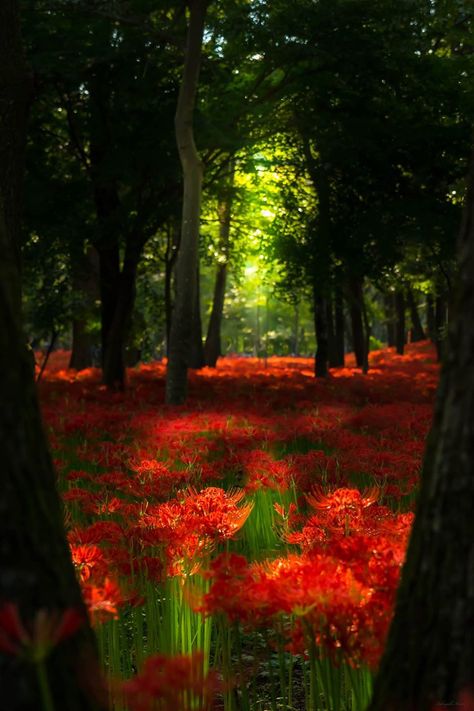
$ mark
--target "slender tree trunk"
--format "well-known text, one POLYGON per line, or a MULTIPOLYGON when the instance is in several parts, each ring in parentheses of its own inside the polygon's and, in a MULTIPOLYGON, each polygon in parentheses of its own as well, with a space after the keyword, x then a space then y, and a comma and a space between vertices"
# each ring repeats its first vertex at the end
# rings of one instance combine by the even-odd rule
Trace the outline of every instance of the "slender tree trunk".
POLYGON ((200 283, 200 272, 198 263, 195 289, 194 304, 194 308, 192 320, 191 341, 188 362, 188 367, 192 369, 201 369, 205 364, 205 359, 203 342, 201 310, 200 283))
POLYGON ((334 303, 332 293, 326 298, 326 316, 328 335, 328 362, 330 367, 337 367, 337 348, 335 332, 334 309, 334 303))
POLYGON ((428 335, 430 339, 434 344, 435 341, 435 333, 436 329, 435 322, 435 317, 434 302, 432 294, 427 294, 426 301, 426 311, 427 327, 428 335))
MULTIPOLYGON (((91 134, 90 139, 90 162, 94 196, 99 232, 95 245, 99 256, 99 277, 101 304, 101 359, 104 383, 110 388, 123 387, 125 382, 125 370, 122 352, 109 353, 109 350, 119 348, 118 325, 122 318, 122 314, 115 311, 123 309, 123 304, 119 305, 122 277, 121 278, 119 237, 122 229, 121 206, 117 186, 114 178, 109 176, 104 167, 113 148, 110 127, 110 90, 107 64, 94 66, 88 85, 89 93, 91 134), (114 334, 110 331, 114 327, 114 334)), ((125 275, 125 281, 129 280, 129 275, 125 275)))
POLYGON ((131 240, 127 245, 122 269, 119 276, 115 307, 112 320, 106 335, 103 365, 103 382, 111 390, 124 390, 126 383, 126 363, 125 354, 126 342, 130 327, 135 299, 137 267, 141 253, 141 249, 136 241, 131 240))
MULTIPOLYGON (((4 0, 0 5, 0 402, 0 454, 2 465, 2 486, 0 498, 0 526, 1 556, 0 601, 17 605, 26 625, 31 624, 40 609, 61 612, 70 607, 76 608, 84 617, 84 624, 78 632, 51 652, 44 664, 54 706, 72 711, 86 711, 100 708, 100 703, 92 698, 91 690, 98 667, 93 635, 87 621, 63 526, 63 513, 56 487, 56 479, 41 423, 31 359, 26 347, 21 325, 20 288, 19 234, 27 109, 30 91, 30 83, 21 48, 18 5, 17 0, 4 0)), ((0 648, 0 711, 37 711, 44 708, 35 665, 23 655, 11 654, 0 648)))
POLYGON ((221 340, 221 327, 224 303, 227 271, 227 263, 218 264, 214 290, 213 305, 209 323, 205 346, 205 361, 207 366, 212 367, 216 367, 217 359, 222 355, 221 340))
POLYGON ((403 355, 406 341, 406 323, 405 314, 406 308, 405 297, 403 291, 399 289, 395 295, 396 317, 396 350, 399 355, 403 355))
POLYGON ((99 296, 98 271, 98 256, 96 251, 91 245, 87 250, 84 260, 77 264, 77 256, 72 255, 73 281, 73 290, 78 301, 82 302, 74 308, 75 315, 72 324, 72 349, 69 367, 78 371, 93 366, 93 352, 94 339, 88 328, 87 322, 93 312, 95 303, 99 296))
POLYGON ((365 340, 364 333, 362 301, 363 297, 362 288, 362 280, 355 278, 350 278, 348 284, 349 306, 352 331, 353 346, 356 359, 357 366, 363 369, 367 358, 365 354, 365 340))
POLYGON ((395 295, 391 292, 384 295, 384 302, 386 323, 387 335, 387 343, 388 347, 394 347, 396 344, 396 329, 395 306, 395 295))
POLYGON ((172 221, 167 236, 167 245, 165 261, 165 286, 164 290, 166 330, 166 354, 169 355, 169 346, 173 307, 172 288, 173 276, 175 269, 176 262, 178 254, 180 238, 180 225, 178 219, 172 221))
POLYGON ((327 300, 319 293, 317 287, 314 287, 314 314, 315 330, 317 346, 315 356, 315 377, 327 377, 329 374, 328 365, 329 351, 328 328, 328 319, 327 321, 328 309, 327 300))
POLYGON ((166 380, 166 401, 171 404, 181 404, 185 401, 187 393, 187 373, 189 365, 190 345, 195 301, 200 219, 200 210, 203 168, 194 142, 193 118, 199 75, 202 42, 207 4, 207 0, 193 0, 189 2, 190 13, 182 82, 180 87, 175 122, 176 137, 183 173, 184 185, 181 241, 177 264, 177 293, 170 334, 169 355, 166 380))
POLYGON ((300 346, 299 339, 299 303, 297 302, 294 306, 293 334, 291 339, 290 350, 291 353, 297 356, 299 355, 299 350, 300 346))
POLYGON ((437 704, 452 706, 463 705, 458 696, 466 687, 474 692, 474 597, 473 574, 474 548, 474 479, 472 469, 474 458, 474 291, 474 157, 473 153, 469 188, 459 244, 459 283, 453 318, 450 324, 446 357, 442 370, 432 430, 428 440, 423 469, 421 489, 412 533, 386 649, 375 685, 370 711, 427 711, 437 704))
POLYGON ((345 329, 344 318, 344 303, 342 290, 337 283, 335 290, 335 336, 336 358, 334 363, 335 367, 344 367, 345 363, 345 340, 344 333, 345 329))
POLYGON ((445 332, 447 320, 447 300, 443 293, 436 297, 435 304, 435 343, 438 361, 442 359, 445 342, 445 332))
POLYGON ((219 239, 220 261, 217 266, 212 309, 208 329, 205 346, 205 361, 207 366, 215 368, 218 358, 222 355, 221 342, 221 328, 225 296, 227 273, 227 264, 229 256, 232 205, 235 168, 235 160, 232 156, 229 162, 229 171, 224 180, 218 199, 219 239))
POLYGON ((424 331, 419 314, 417 305, 413 291, 409 286, 407 292, 408 302, 408 306, 409 306, 412 325, 412 341, 417 342, 425 339, 425 335, 424 331))

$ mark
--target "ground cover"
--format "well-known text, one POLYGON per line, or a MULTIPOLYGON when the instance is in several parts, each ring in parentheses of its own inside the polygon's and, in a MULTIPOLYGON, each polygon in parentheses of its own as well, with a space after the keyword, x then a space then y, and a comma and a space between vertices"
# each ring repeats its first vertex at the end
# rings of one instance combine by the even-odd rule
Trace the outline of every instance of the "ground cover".
POLYGON ((225 358, 216 369, 192 374, 188 404, 180 409, 163 405, 165 364, 154 363, 130 370, 128 391, 111 395, 101 387, 97 370, 72 372, 62 368, 61 354, 55 354, 41 381, 41 398, 66 509, 66 521, 73 560, 97 634, 115 709, 282 709, 358 710, 365 707, 392 613, 394 597, 413 516, 413 504, 438 374, 433 349, 426 343, 409 346, 405 357, 396 356, 391 349, 373 353, 367 377, 351 367, 334 370, 328 380, 314 380, 311 360, 296 358, 225 358))

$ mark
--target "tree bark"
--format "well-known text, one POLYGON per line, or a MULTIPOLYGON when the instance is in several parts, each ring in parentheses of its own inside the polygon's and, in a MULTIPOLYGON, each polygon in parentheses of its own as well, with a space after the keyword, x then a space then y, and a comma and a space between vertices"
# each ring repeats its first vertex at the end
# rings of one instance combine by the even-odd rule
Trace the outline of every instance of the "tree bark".
POLYGON ((337 359, 336 345, 335 330, 333 302, 332 294, 329 294, 326 300, 326 317, 328 337, 328 363, 330 367, 336 367, 337 359))
POLYGON ((180 239, 180 226, 178 220, 172 220, 167 233, 167 245, 165 259, 165 284, 164 288, 166 341, 166 355, 168 356, 173 307, 172 286, 175 267, 178 254, 180 239))
POLYGON ((183 404, 187 395, 187 373, 189 365, 190 341, 193 323, 197 273, 201 199, 203 167, 196 148, 194 139, 193 118, 199 75, 202 42, 207 0, 193 0, 189 2, 190 14, 184 63, 183 77, 180 88, 175 121, 176 138, 184 179, 181 240, 177 264, 177 293, 170 333, 169 356, 166 379, 166 401, 170 404, 183 404))
POLYGON ((406 341, 406 320, 405 316, 406 306, 404 292, 400 289, 398 289, 395 294, 396 322, 395 330, 396 342, 396 350, 397 354, 402 355, 404 354, 404 349, 406 341))
POLYGON ((315 330, 317 346, 315 356, 315 377, 326 377, 329 375, 328 364, 329 355, 328 322, 327 318, 328 310, 327 300, 319 293, 317 287, 314 287, 314 312, 315 330))
POLYGON ((199 259, 198 261, 194 301, 194 308, 192 320, 191 339, 188 363, 188 367, 192 369, 200 369, 204 367, 205 363, 202 329, 201 307, 200 286, 200 276, 199 259))
POLYGON ((336 356, 334 364, 335 367, 344 367, 345 363, 345 343, 344 332, 345 328, 344 317, 344 303, 342 290, 339 285, 336 285, 335 290, 335 350, 336 356))
POLYGON ((75 307, 72 325, 72 349, 69 367, 76 370, 82 370, 93 366, 93 353, 94 339, 88 328, 87 322, 94 309, 95 303, 99 296, 98 267, 98 256, 96 250, 89 245, 84 259, 77 263, 77 257, 71 256, 73 273, 72 281, 76 300, 79 304, 75 307))
POLYGON ((438 361, 442 360, 443 353, 445 342, 445 331, 447 320, 447 300, 444 294, 439 294, 435 300, 435 343, 438 361))
POLYGON ((227 263, 218 264, 214 289, 212 310, 209 323, 205 346, 205 361, 207 366, 215 368, 218 358, 222 355, 221 338, 221 327, 225 295, 227 271, 227 263))
MULTIPOLYGON (((0 602, 16 604, 25 623, 30 624, 40 609, 60 612, 71 606, 84 614, 84 624, 78 632, 51 652, 45 663, 53 702, 56 708, 66 708, 70 711, 86 711, 105 707, 92 694, 91 685, 98 676, 98 665, 93 635, 87 621, 64 530, 62 509, 56 487, 56 479, 42 426, 36 393, 32 363, 21 328, 19 233, 26 122, 30 83, 21 48, 18 5, 17 0, 4 0, 0 5, 0 331, 0 452, 2 466, 2 488, 0 498, 0 547, 1 555, 0 602)), ((7 654, 3 649, 0 653, 0 711, 36 711, 44 707, 33 663, 21 655, 7 654)))
POLYGON ((232 156, 229 163, 229 173, 218 198, 219 240, 220 260, 217 266, 212 309, 207 334, 204 352, 206 365, 210 367, 216 367, 217 359, 222 355, 221 340, 221 328, 225 296, 227 273, 227 265, 229 254, 233 189, 235 170, 235 160, 232 156))
POLYGON ((407 289, 408 304, 410 311, 411 320, 412 326, 412 342, 418 342, 426 338, 419 314, 417 305, 413 291, 409 286, 407 289))
POLYGON ((363 295, 362 290, 362 280, 355 278, 350 278, 348 284, 349 306, 353 340, 353 346, 356 359, 356 363, 358 367, 363 369, 367 359, 365 352, 365 343, 362 304, 363 295))
POLYGON ((474 291, 474 153, 471 164, 469 188, 459 244, 459 280, 453 318, 449 327, 447 353, 442 369, 433 425, 426 449, 419 500, 397 600, 396 609, 385 652, 376 682, 370 711, 427 711, 437 703, 456 707, 459 694, 465 687, 474 690, 474 596, 473 573, 474 549, 474 479, 472 469, 474 458, 474 291))
POLYGON ((384 300, 385 314, 387 334, 387 343, 388 347, 395 347, 396 343, 396 335, 395 302, 395 296, 392 292, 388 292, 390 293, 384 295, 384 300))
POLYGON ((433 343, 435 339, 435 321, 434 302, 432 294, 427 294, 426 303, 426 312, 427 326, 428 336, 433 343))
POLYGON ((103 363, 103 382, 110 390, 124 390, 126 383, 126 367, 125 350, 127 336, 129 332, 135 299, 136 289, 136 279, 138 263, 141 255, 141 248, 136 240, 131 240, 127 242, 123 266, 119 275, 115 307, 112 320, 107 331, 106 336, 103 363))

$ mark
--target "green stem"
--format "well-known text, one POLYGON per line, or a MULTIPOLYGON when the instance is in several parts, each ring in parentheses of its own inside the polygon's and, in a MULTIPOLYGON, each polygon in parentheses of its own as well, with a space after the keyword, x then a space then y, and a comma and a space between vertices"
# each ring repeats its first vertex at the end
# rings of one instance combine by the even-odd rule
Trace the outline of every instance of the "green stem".
POLYGON ((44 661, 38 661, 35 665, 42 703, 43 711, 54 711, 54 705, 48 680, 46 666, 44 661))

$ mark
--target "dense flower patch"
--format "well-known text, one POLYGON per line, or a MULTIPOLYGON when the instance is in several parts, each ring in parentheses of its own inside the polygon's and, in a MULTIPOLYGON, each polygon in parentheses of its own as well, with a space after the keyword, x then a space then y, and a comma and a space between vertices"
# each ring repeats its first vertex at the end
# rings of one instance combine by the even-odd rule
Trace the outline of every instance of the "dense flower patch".
POLYGON ((183 409, 163 405, 165 364, 144 365, 130 372, 127 393, 111 394, 102 389, 97 370, 76 373, 50 365, 43 378, 41 396, 67 512, 67 524, 72 556, 109 670, 127 676, 144 669, 126 688, 127 699, 137 690, 136 708, 146 708, 149 689, 160 688, 156 709, 175 703, 160 680, 151 681, 157 662, 143 662, 146 653, 191 654, 189 665, 178 655, 176 664, 190 684, 191 669, 201 691, 182 696, 188 708, 207 708, 210 702, 209 688, 219 688, 224 708, 234 708, 229 686, 238 684, 241 708, 258 708, 248 701, 249 678, 262 673, 262 639, 266 641, 269 660, 275 654, 285 668, 297 660, 303 670, 310 665, 307 707, 316 706, 315 693, 324 693, 323 659, 344 670, 346 686, 355 669, 375 669, 382 651, 413 516, 412 510, 438 373, 431 348, 424 344, 410 347, 403 358, 385 350, 372 355, 372 369, 366 377, 351 367, 335 370, 326 381, 314 380, 311 360, 291 358, 223 359, 216 370, 205 369, 191 375, 190 400, 183 409), (208 675, 210 663, 226 670, 223 687, 208 675), (227 628, 234 635, 224 643, 227 628))

